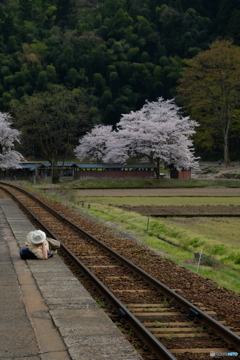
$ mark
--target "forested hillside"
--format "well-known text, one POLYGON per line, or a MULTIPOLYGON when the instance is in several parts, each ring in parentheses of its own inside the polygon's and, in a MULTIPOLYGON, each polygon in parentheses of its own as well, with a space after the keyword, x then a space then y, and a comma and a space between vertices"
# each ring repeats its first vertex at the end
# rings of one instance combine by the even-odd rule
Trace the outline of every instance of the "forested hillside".
MULTIPOLYGON (((1 50, 0 57, 0 111, 10 111, 36 93, 45 92, 60 85, 69 90, 73 90, 87 98, 89 126, 99 123, 115 125, 119 120, 121 115, 140 109, 146 100, 155 101, 159 97, 166 99, 174 98, 176 94, 176 87, 180 72, 186 60, 196 56, 218 37, 232 37, 236 45, 240 45, 240 0, 90 0, 5 0, 0 3, 1 50)), ((219 156, 219 148, 215 144, 215 157, 219 156)), ((232 146, 233 153, 238 140, 232 146)))

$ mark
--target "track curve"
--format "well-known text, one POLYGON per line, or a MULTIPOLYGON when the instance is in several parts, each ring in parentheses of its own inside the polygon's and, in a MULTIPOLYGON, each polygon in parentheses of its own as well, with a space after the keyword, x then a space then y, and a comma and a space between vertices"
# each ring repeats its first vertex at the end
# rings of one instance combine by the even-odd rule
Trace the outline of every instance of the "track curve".
MULTIPOLYGON (((59 239, 62 243, 62 251, 71 258, 71 261, 81 266, 81 271, 90 276, 99 290, 118 312, 118 317, 130 324, 156 355, 158 359, 194 359, 212 351, 219 353, 231 350, 240 351, 240 336, 220 323, 211 316, 217 316, 216 312, 204 308, 201 303, 197 306, 182 297, 177 291, 173 291, 168 287, 117 252, 112 247, 117 248, 116 244, 109 246, 75 224, 74 218, 78 216, 72 210, 67 214, 68 210, 59 204, 58 215, 52 207, 45 203, 54 203, 48 199, 40 199, 18 187, 4 183, 0 183, 1 188, 8 192, 30 216, 34 222, 38 221, 40 227, 46 231, 48 235, 59 239), (12 190, 9 192, 10 186, 12 190)), ((140 249, 139 255, 144 255, 144 249, 140 249)))

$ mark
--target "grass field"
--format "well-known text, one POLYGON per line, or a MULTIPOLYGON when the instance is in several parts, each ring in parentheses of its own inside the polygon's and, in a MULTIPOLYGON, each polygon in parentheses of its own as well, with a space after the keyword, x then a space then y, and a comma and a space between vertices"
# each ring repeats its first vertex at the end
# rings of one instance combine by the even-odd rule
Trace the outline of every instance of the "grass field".
POLYGON ((105 188, 180 188, 189 188, 214 187, 216 186, 221 187, 221 186, 233 188, 240 187, 240 179, 233 180, 219 179, 193 179, 173 179, 167 178, 165 179, 102 179, 89 179, 75 180, 71 182, 68 186, 72 188, 79 189, 105 188))
POLYGON ((78 201, 84 201, 90 203, 94 203, 114 205, 122 206, 123 205, 140 206, 144 205, 151 206, 179 206, 188 205, 192 206, 209 205, 215 205, 213 206, 222 205, 226 206, 235 205, 240 205, 240 196, 179 196, 173 196, 120 196, 86 196, 88 197, 80 196, 76 196, 78 201))
MULTIPOLYGON (((196 188, 211 187, 215 187, 240 188, 240 179, 230 179, 232 180, 225 179, 211 178, 207 179, 203 178, 179 179, 173 179, 169 178, 161 179, 98 179, 89 179, 71 180, 66 177, 61 177, 62 185, 54 185, 55 188, 65 186, 69 189, 109 189, 132 188, 136 188, 140 189, 149 188, 196 188)), ((43 180, 38 182, 37 187, 40 188, 51 188, 51 179, 52 178, 48 177, 43 180)), ((26 183, 26 181, 21 181, 20 179, 19 183, 26 183)))

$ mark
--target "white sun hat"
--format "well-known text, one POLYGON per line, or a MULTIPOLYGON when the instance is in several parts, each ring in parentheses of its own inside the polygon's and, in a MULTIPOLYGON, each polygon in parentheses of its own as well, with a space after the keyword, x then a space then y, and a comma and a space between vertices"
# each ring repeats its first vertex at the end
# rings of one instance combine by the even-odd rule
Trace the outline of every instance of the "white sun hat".
POLYGON ((32 243, 34 244, 38 244, 43 243, 46 239, 46 235, 43 231, 39 230, 35 230, 30 233, 30 238, 32 243))

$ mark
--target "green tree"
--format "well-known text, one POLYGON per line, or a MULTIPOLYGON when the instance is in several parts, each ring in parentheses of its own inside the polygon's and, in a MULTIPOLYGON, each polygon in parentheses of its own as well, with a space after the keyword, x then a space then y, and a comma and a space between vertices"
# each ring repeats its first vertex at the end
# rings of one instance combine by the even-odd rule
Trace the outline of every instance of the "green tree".
POLYGON ((74 68, 70 68, 68 72, 66 78, 65 76, 65 80, 64 78, 66 84, 71 86, 71 85, 73 86, 79 82, 80 78, 80 77, 76 69, 74 68))
POLYGON ((8 51, 11 53, 13 53, 17 51, 18 50, 17 41, 15 36, 9 36, 8 39, 8 44, 7 42, 8 47, 8 51))
POLYGON ((227 32, 228 36, 232 38, 234 40, 234 44, 239 46, 240 44, 240 11, 238 10, 239 11, 234 11, 228 25, 228 29, 227 32))
POLYGON ((47 65, 46 68, 47 75, 50 82, 55 83, 59 82, 58 81, 55 67, 52 65, 47 65))
POLYGON ((218 33, 220 36, 224 36, 226 33, 229 22, 232 15, 234 11, 239 10, 240 10, 240 4, 238 0, 231 0, 230 2, 227 0, 220 0, 219 5, 219 10, 217 14, 217 21, 218 33))
POLYGON ((36 89, 39 91, 46 91, 47 89, 47 85, 48 79, 47 72, 45 71, 40 71, 40 72, 37 79, 36 84, 36 89))
POLYGON ((26 0, 19 0, 20 18, 23 20, 29 20, 29 22, 32 18, 33 2, 34 1, 26 0))
POLYGON ((229 132, 232 121, 236 115, 236 111, 239 106, 240 94, 240 47, 233 45, 232 41, 228 40, 217 40, 211 44, 210 49, 200 53, 194 58, 188 61, 188 66, 183 68, 182 75, 178 89, 179 94, 182 96, 186 107, 194 118, 200 123, 202 127, 216 133, 216 129, 221 132, 223 141, 224 157, 224 163, 226 167, 230 164, 229 153, 229 132))
POLYGON ((117 72, 111 72, 110 77, 109 75, 109 80, 112 91, 112 93, 116 96, 118 92, 120 83, 120 80, 117 72))
POLYGON ((101 98, 101 106, 105 107, 112 102, 112 94, 111 90, 105 90, 101 98))
POLYGON ((101 94, 102 88, 106 85, 106 81, 104 77, 99 73, 96 73, 93 75, 93 79, 94 85, 98 91, 100 91, 101 94))
POLYGON ((39 147, 44 158, 49 161, 53 168, 52 180, 54 184, 59 181, 59 175, 56 166, 60 154, 65 160, 65 156, 76 146, 76 140, 86 131, 90 129, 91 125, 88 119, 88 109, 84 97, 77 92, 72 92, 60 87, 56 87, 49 91, 36 94, 18 106, 12 109, 14 122, 22 131, 22 136, 24 140, 39 147))
POLYGON ((72 2, 69 0, 59 0, 57 3, 58 6, 57 7, 55 23, 58 25, 62 23, 63 27, 64 26, 68 24, 68 20, 69 14, 71 10, 72 6, 72 2))

